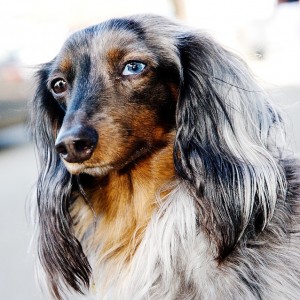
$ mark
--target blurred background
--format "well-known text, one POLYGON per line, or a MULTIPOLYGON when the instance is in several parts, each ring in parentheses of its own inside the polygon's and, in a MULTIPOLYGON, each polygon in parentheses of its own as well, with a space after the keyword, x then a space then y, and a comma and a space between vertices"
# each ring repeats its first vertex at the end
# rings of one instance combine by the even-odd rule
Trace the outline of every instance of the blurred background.
POLYGON ((56 55, 66 38, 77 29, 102 21, 108 18, 138 13, 154 13, 177 19, 186 24, 200 28, 211 34, 221 43, 244 58, 252 69, 256 77, 267 90, 276 103, 281 106, 288 119, 289 144, 293 152, 300 153, 300 7, 298 1, 258 0, 153 0, 149 1, 133 0, 120 1, 114 0, 26 0, 22 1, 12 0, 8 1, 0 0, 0 166, 0 298, 12 300, 26 299, 31 300, 44 299, 36 284, 33 268, 33 254, 29 247, 31 234, 29 201, 31 189, 36 179, 37 172, 35 154, 26 130, 27 104, 34 92, 34 73, 39 64, 49 61, 56 55))

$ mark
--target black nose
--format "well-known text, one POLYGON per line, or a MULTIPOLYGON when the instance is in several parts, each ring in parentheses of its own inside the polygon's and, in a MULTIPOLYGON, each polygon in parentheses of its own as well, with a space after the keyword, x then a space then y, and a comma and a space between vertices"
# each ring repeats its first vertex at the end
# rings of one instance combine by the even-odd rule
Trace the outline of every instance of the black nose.
POLYGON ((88 160, 91 156, 97 144, 98 139, 98 135, 96 131, 92 128, 83 126, 78 126, 76 127, 70 128, 66 130, 62 129, 60 131, 55 144, 56 150, 61 156, 65 161, 72 163, 79 163, 88 160))

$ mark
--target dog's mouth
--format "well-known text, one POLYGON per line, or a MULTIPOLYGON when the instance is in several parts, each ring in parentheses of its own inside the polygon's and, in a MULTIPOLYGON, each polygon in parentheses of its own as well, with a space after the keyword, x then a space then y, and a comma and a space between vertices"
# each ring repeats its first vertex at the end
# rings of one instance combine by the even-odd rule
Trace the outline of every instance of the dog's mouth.
POLYGON ((70 163, 66 161, 63 161, 68 171, 73 175, 78 175, 82 173, 83 173, 94 176, 101 177, 106 176, 113 168, 114 167, 110 165, 106 165, 100 166, 102 165, 96 166, 98 165, 88 166, 87 165, 80 163, 70 163))
POLYGON ((73 175, 78 175, 82 173, 90 175, 96 177, 103 177, 107 175, 114 170, 121 170, 125 168, 146 157, 151 152, 151 148, 141 145, 141 147, 137 147, 123 159, 113 160, 109 162, 97 162, 89 160, 82 162, 69 162, 62 157, 61 158, 65 166, 69 172, 73 175))

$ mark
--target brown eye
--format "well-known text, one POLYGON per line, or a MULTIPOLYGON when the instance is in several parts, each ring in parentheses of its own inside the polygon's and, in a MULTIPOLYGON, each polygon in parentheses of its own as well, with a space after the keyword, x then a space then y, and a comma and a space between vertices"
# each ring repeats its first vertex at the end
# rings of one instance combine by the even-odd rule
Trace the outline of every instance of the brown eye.
POLYGON ((55 94, 60 94, 64 93, 67 89, 67 82, 63 79, 57 79, 53 81, 51 87, 52 85, 52 89, 55 94))

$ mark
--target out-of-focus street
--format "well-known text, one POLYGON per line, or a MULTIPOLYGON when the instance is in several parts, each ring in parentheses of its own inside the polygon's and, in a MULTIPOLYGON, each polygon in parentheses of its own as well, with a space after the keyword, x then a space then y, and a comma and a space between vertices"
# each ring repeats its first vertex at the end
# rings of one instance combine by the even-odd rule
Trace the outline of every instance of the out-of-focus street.
POLYGON ((43 299, 35 282, 35 278, 33 268, 33 258, 29 251, 31 236, 30 222, 29 197, 31 189, 36 179, 36 166, 33 148, 30 143, 26 143, 12 149, 0 150, 0 234, 1 238, 0 243, 0 298, 4 300, 17 300, 24 299, 37 300, 43 299))
MULTIPOLYGON (((27 127, 23 125, 19 125, 11 127, 7 130, 0 130, 0 141, 4 138, 6 142, 4 146, 0 146, 0 250, 0 300, 42 300, 47 298, 42 292, 35 274, 34 267, 36 258, 35 247, 32 241, 34 222, 32 195, 37 177, 37 164, 34 147, 27 137, 27 127)), ((69 300, 92 299, 84 296, 72 296, 69 300)))

